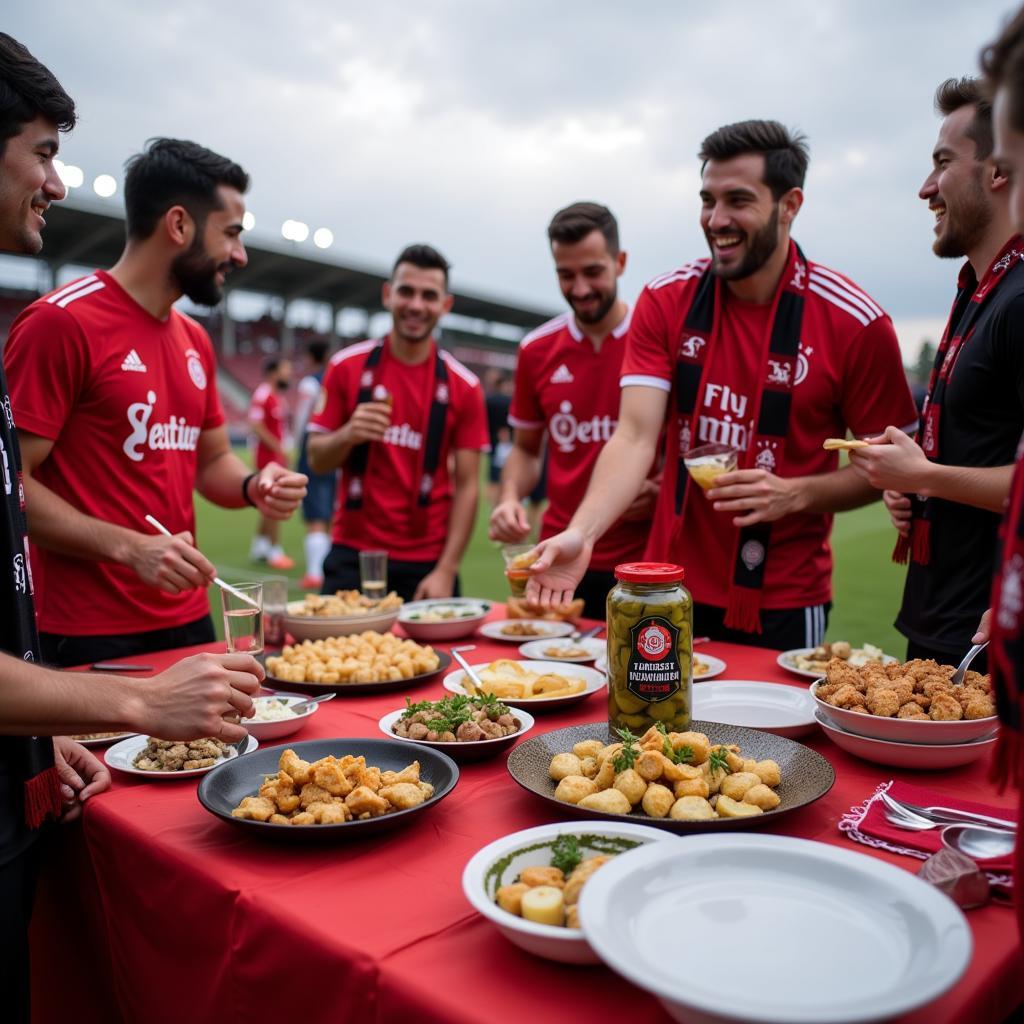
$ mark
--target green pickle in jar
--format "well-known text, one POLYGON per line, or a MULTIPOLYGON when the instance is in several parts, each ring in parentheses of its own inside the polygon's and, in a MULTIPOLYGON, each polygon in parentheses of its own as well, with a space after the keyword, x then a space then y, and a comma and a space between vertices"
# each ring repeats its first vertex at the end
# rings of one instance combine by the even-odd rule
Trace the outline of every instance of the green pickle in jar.
POLYGON ((673 563, 624 563, 615 568, 617 584, 609 594, 607 601, 607 663, 609 702, 609 725, 612 730, 627 728, 639 735, 652 726, 664 726, 667 731, 684 732, 690 728, 692 693, 692 599, 682 583, 685 573, 683 568, 673 563))

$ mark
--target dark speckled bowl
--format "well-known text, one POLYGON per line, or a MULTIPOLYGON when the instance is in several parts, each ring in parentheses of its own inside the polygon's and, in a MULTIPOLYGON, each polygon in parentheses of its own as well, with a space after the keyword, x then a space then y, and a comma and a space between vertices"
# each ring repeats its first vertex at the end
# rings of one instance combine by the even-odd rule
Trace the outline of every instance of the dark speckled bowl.
POLYGON ((811 803, 827 793, 835 782, 835 773, 829 761, 819 753, 790 739, 743 727, 695 720, 691 725, 692 730, 705 733, 713 743, 738 744, 743 756, 757 760, 771 759, 777 762, 783 779, 776 790, 782 801, 777 808, 749 818, 721 818, 702 821, 689 821, 651 818, 639 809, 623 815, 588 810, 555 799, 556 784, 549 776, 550 761, 555 754, 572 750, 573 745, 584 740, 599 739, 605 743, 615 742, 604 725, 594 724, 567 727, 525 740, 512 751, 507 762, 509 772, 520 785, 549 802, 561 814, 572 814, 593 819, 626 820, 662 828, 679 833, 741 829, 768 824, 788 812, 811 803))

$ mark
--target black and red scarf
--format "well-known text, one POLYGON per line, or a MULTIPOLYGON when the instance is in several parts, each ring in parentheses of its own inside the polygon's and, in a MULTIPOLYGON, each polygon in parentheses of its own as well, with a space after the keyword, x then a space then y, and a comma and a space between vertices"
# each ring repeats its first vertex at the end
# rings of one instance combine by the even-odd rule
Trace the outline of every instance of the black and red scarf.
MULTIPOLYGON (((435 345, 433 372, 429 377, 426 421, 421 431, 422 441, 418 454, 415 476, 418 484, 411 496, 412 506, 411 522, 415 530, 426 530, 427 517, 421 513, 429 503, 441 455, 448 411, 451 399, 448 369, 439 349, 435 345)), ((345 506, 347 513, 361 513, 366 499, 365 480, 374 451, 369 443, 363 443, 352 450, 345 465, 345 506)), ((363 366, 356 404, 361 404, 375 400, 376 374, 388 339, 380 339, 371 350, 363 366)))
MULTIPOLYGON (((779 473, 784 465, 785 443, 789 427, 808 277, 807 262, 798 246, 791 241, 787 262, 773 299, 761 352, 762 370, 752 406, 756 411, 755 433, 745 452, 740 453, 739 469, 766 468, 779 473)), ((697 434, 701 397, 714 349, 720 342, 724 283, 710 271, 710 263, 699 281, 685 319, 677 354, 675 381, 676 408, 674 426, 679 445, 675 500, 676 522, 670 551, 675 549, 684 528, 686 504, 693 486, 683 460, 686 449, 705 442, 697 434)), ((761 632, 760 614, 765 564, 769 553, 772 523, 759 523, 739 529, 731 526, 723 515, 722 526, 735 532, 733 566, 724 622, 727 627, 749 632, 761 632)))
MULTIPOLYGON (((39 648, 32 594, 20 452, 4 373, 0 366, 0 474, 4 488, 0 500, 0 572, 4 574, 0 592, 0 650, 29 662, 39 662, 39 648)), ((24 737, 0 736, 0 750, 16 784, 21 783, 25 823, 32 829, 38 828, 48 816, 58 817, 61 810, 60 786, 54 762, 52 738, 46 737, 24 737)))
MULTIPOLYGON (((938 462, 940 455, 940 428, 945 395, 959 356, 973 334, 978 318, 999 287, 1016 274, 1023 274, 1024 239, 1015 235, 1007 243, 992 263, 979 284, 969 261, 961 270, 958 282, 958 290, 934 362, 922 411, 920 425, 915 437, 929 461, 938 462)), ((898 537, 892 556, 893 561, 902 564, 910 560, 926 566, 930 560, 930 538, 932 505, 928 499, 915 494, 910 494, 912 520, 909 535, 898 537)))

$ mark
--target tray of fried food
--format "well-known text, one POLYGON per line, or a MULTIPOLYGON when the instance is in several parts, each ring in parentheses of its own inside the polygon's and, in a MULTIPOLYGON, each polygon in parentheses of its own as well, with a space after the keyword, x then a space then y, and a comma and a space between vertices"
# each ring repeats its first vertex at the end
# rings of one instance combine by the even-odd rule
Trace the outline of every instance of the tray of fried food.
POLYGON ((380 599, 367 597, 357 590, 340 590, 331 595, 306 595, 302 601, 289 603, 288 614, 299 617, 330 618, 345 618, 378 614, 402 608, 403 600, 393 591, 380 599))

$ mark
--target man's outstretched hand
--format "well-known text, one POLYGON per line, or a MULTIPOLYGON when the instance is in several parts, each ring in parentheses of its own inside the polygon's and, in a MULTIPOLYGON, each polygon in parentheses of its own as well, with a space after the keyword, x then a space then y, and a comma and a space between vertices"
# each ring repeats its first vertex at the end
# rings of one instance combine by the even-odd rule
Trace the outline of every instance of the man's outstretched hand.
POLYGON ((545 608, 561 606, 571 603, 576 587, 588 568, 593 548, 578 530, 570 528, 538 544, 535 549, 536 557, 530 568, 531 576, 527 583, 526 598, 529 603, 545 608))

